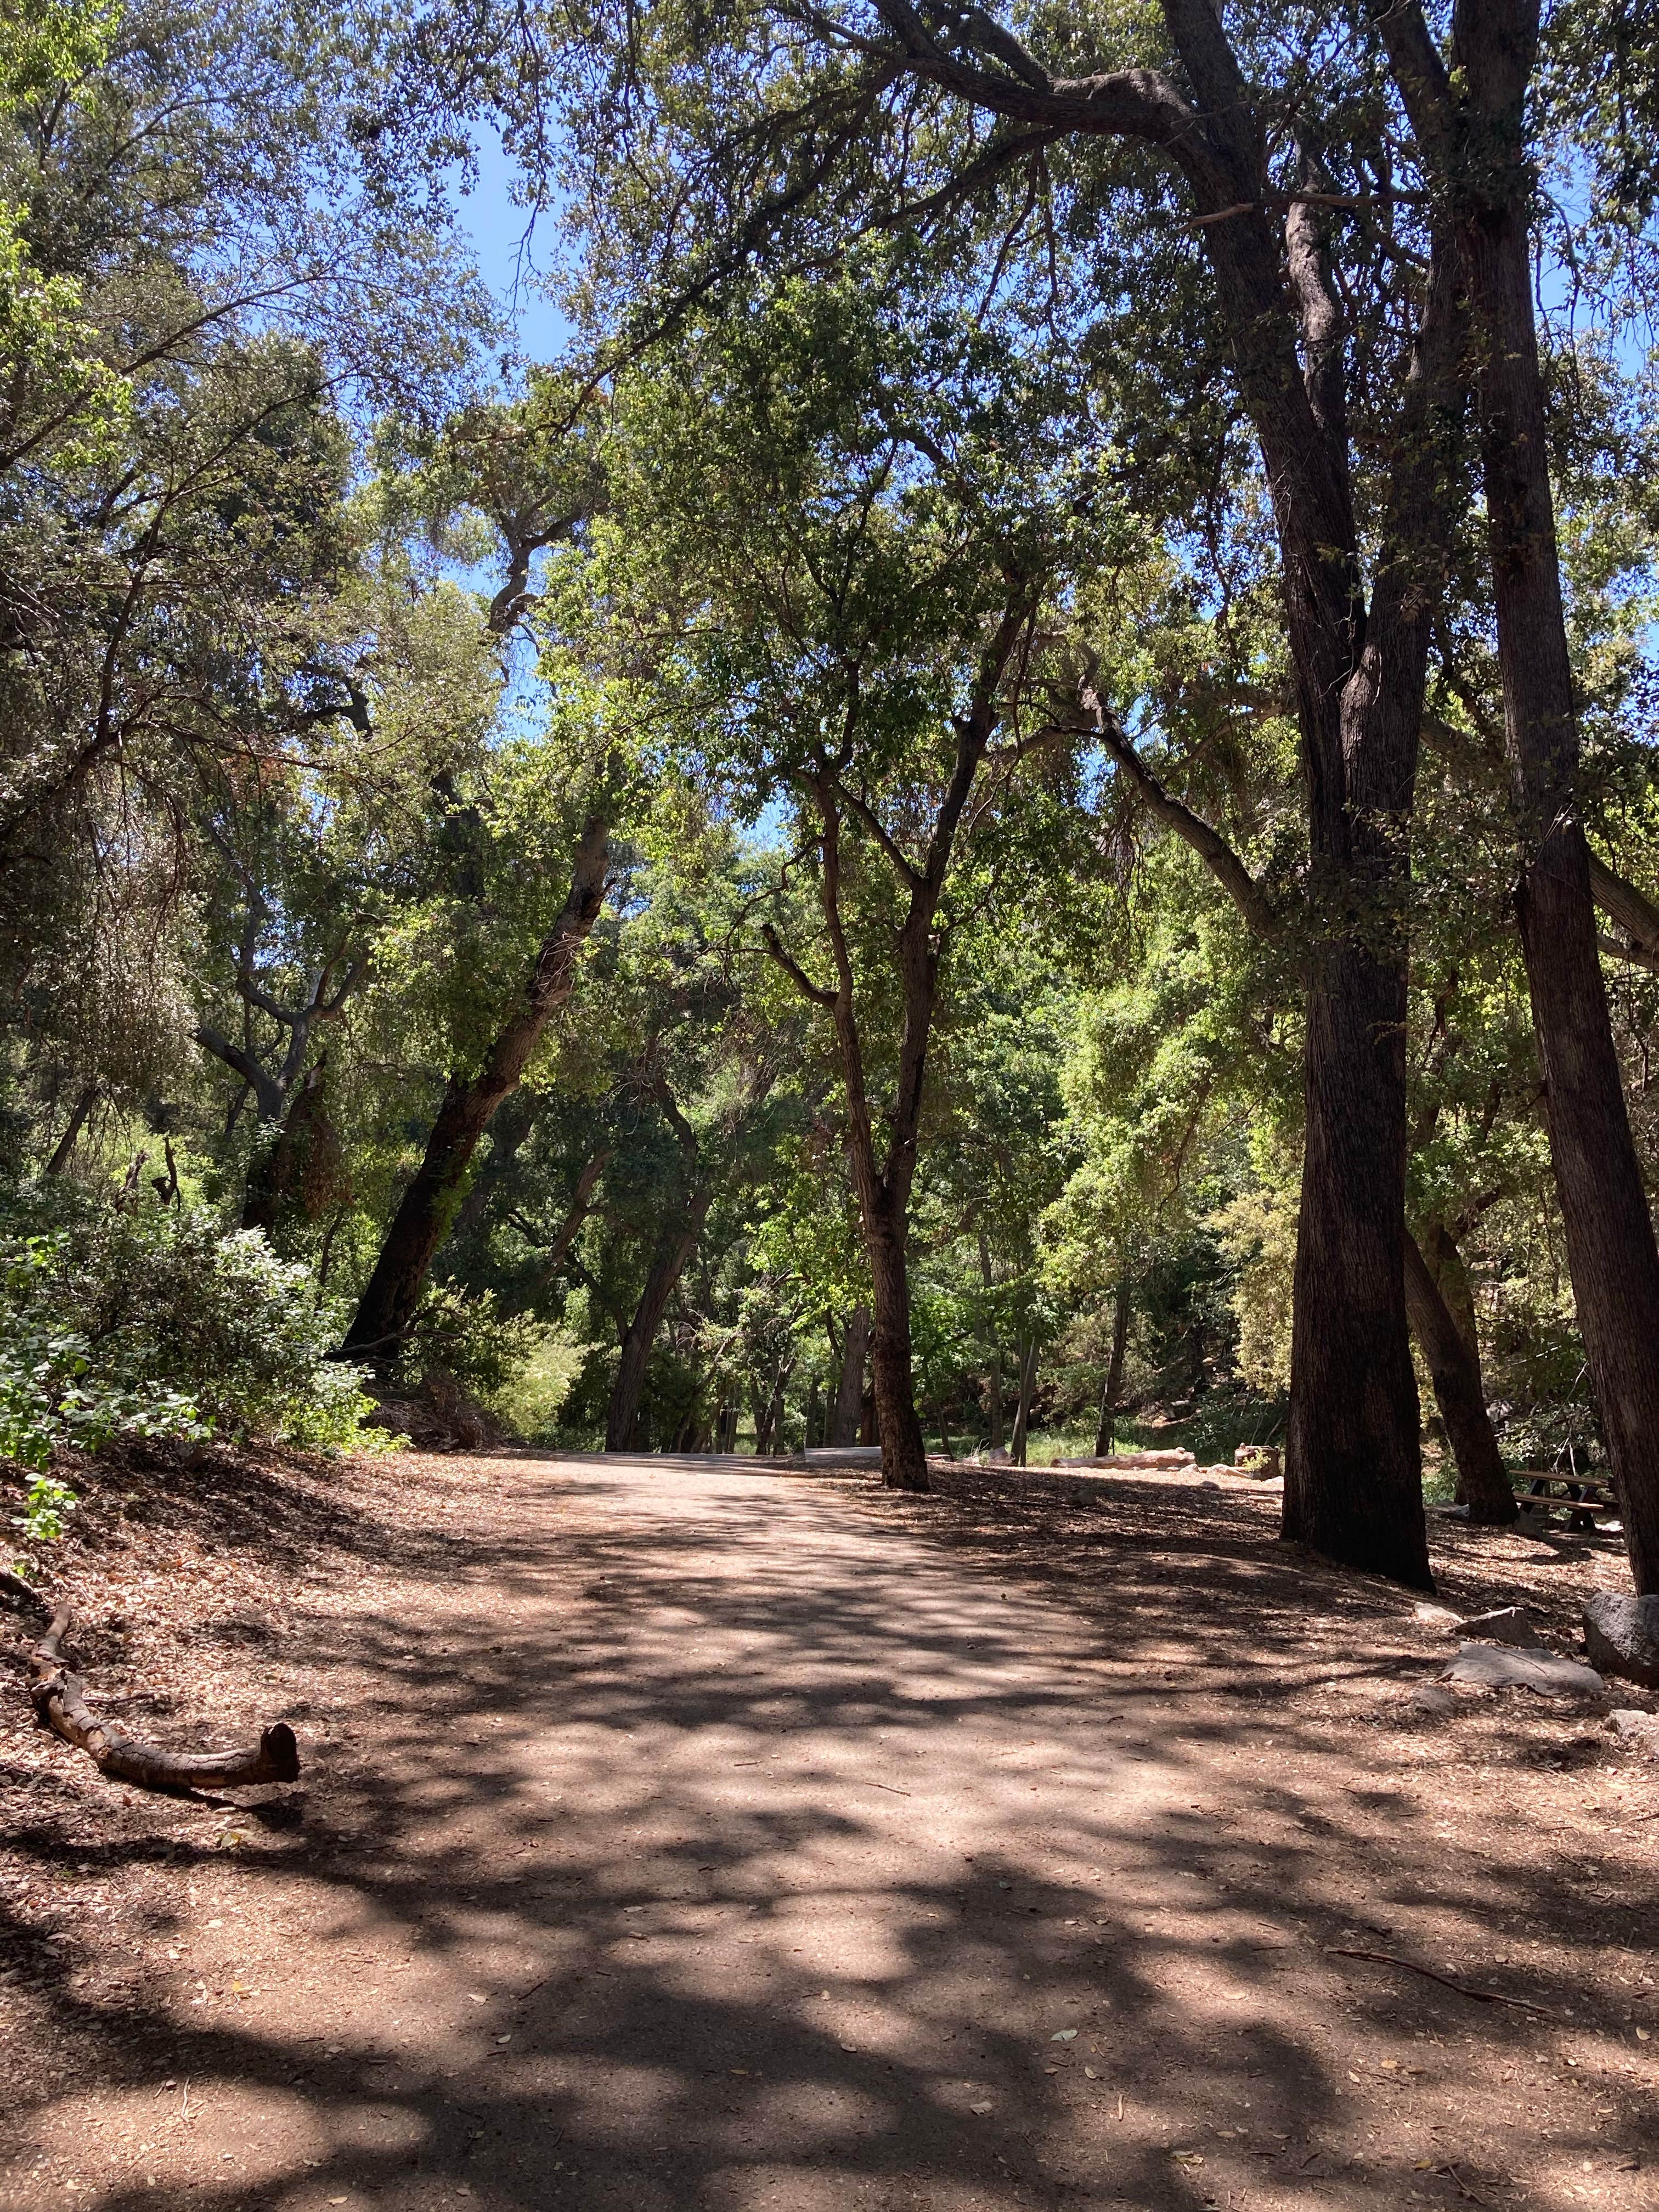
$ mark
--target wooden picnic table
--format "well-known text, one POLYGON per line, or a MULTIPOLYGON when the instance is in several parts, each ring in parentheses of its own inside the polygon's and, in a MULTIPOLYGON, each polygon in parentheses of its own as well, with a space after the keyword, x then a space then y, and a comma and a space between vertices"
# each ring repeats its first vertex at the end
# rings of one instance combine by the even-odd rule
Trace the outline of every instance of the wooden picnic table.
POLYGON ((1553 1472, 1533 1472, 1527 1476, 1528 1489, 1521 1502, 1522 1509, 1546 1515, 1553 1507, 1566 1510, 1568 1529, 1593 1532, 1597 1528, 1596 1513, 1617 1511, 1617 1498, 1608 1478, 1577 1474, 1565 1475, 1553 1472))

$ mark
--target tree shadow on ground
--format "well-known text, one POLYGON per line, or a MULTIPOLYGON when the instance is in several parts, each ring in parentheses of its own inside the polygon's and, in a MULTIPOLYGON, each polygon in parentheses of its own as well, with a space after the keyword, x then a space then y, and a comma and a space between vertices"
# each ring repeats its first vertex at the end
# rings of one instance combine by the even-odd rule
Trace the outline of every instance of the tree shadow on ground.
MULTIPOLYGON (((569 1460, 520 1465, 520 1509, 479 1518, 463 1547, 343 1520, 331 1541, 381 1540, 424 1597, 415 1613, 321 1624, 307 1660, 322 1674, 364 1667, 381 1688, 352 1753, 307 1789, 298 1829, 244 1828, 236 1855, 174 1849, 181 1892, 194 1870, 230 1887, 248 1930, 292 1929, 292 1973, 277 1944, 248 1999, 158 1989, 117 2014, 56 1993, 84 2063, 41 2120, 40 2142, 70 2139, 94 2094, 101 2127, 133 2130, 131 2177, 71 2200, 121 2212, 158 2203, 143 2164, 161 2081, 192 2083, 205 2115, 185 2202, 216 2212, 478 2203, 500 2212, 843 2212, 843 2207, 1320 2206, 1505 2202, 1512 2174, 1541 2203, 1646 2203, 1646 2180, 1607 2178, 1650 2141, 1646 2118, 1611 2079, 1626 2048, 1612 1994, 1585 2001, 1614 1950, 1650 1968, 1651 1889, 1548 1857, 1549 1835, 1524 1820, 1449 1849, 1435 1776, 1462 1748, 1452 1724, 1402 1717, 1404 1693, 1430 1670, 1412 1599, 1277 1547, 1261 1502, 1116 1492, 1091 1514, 1011 1508, 989 1484, 915 1502, 721 1462, 693 1489, 569 1460), (1338 1954, 1391 1952, 1520 2003, 1480 2003, 1404 1970, 1338 1954)), ((1520 1774, 1539 1723, 1492 1706, 1477 1757, 1520 1774)), ((1501 1597, 1474 1547, 1460 1537, 1448 1553, 1457 1589, 1501 1597)), ((1557 1749, 1585 1728, 1565 1715, 1547 1723, 1557 1749)))

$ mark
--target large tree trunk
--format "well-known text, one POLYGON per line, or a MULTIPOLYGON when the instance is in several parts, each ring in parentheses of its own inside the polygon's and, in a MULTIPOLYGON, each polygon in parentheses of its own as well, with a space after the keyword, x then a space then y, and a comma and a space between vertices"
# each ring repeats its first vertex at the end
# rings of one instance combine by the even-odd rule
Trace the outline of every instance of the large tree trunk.
POLYGON ((515 1091, 551 1015, 568 1000, 575 983, 579 953, 601 908, 605 877, 607 829, 598 817, 591 817, 582 830, 566 906, 544 944, 521 1000, 487 1052, 481 1070, 472 1078, 451 1075, 420 1166, 404 1194, 342 1347, 342 1357, 380 1358, 394 1351, 415 1316, 433 1257, 453 1224, 476 1148, 498 1105, 515 1091))
POLYGON ((1422 1494, 1418 1399, 1405 1327, 1403 1218, 1406 1131, 1404 1063, 1406 981, 1403 963, 1375 961, 1349 940, 1320 947, 1308 987, 1305 1086, 1306 1145, 1296 1266, 1283 1530, 1336 1560, 1425 1588, 1431 1583, 1422 1494))
POLYGON ((1460 227, 1474 325, 1474 354, 1508 753, 1522 845, 1518 913, 1574 1297, 1638 1593, 1659 1593, 1659 1255, 1626 1104, 1599 955, 1589 855, 1577 805, 1578 734, 1560 580, 1546 416, 1534 314, 1530 224, 1532 173, 1523 140, 1524 106, 1537 43, 1537 0, 1463 0, 1454 16, 1453 59, 1464 83, 1464 173, 1474 179, 1460 227))
POLYGON ((1516 1520, 1517 1508, 1486 1408, 1477 1345, 1460 1327, 1415 1239, 1407 1231, 1404 1249, 1406 1297, 1413 1330, 1429 1370, 1456 1468, 1458 1503, 1468 1506, 1472 1522, 1505 1526, 1516 1520))
POLYGON ((930 1488, 923 1435, 915 1401, 904 1227, 878 1215, 866 1227, 874 1295, 872 1363, 876 1417, 883 1455, 884 1484, 890 1488, 925 1492, 930 1488))
POLYGON ((1114 1450, 1115 1416, 1121 1392, 1131 1308, 1132 1284, 1127 1271, 1120 1279, 1115 1297, 1112 1343, 1101 1399, 1095 1448, 1097 1456, 1109 1455, 1114 1450))
POLYGON ((827 1443, 843 1447, 856 1443, 864 1395, 864 1379, 871 1339, 871 1313, 861 1303, 849 1316, 842 1346, 841 1371, 827 1443))
POLYGON ((536 1092, 521 1088, 499 1108, 489 1126, 490 1150, 481 1169, 472 1180, 453 1215, 448 1241, 459 1243, 480 1224, 493 1199, 534 1126, 542 1102, 536 1092))
POLYGON ((712 1200, 712 1191, 694 1193, 676 1230, 665 1231, 657 1243, 641 1297, 623 1342, 621 1359, 608 1410, 605 1450, 621 1453, 632 1448, 652 1348, 672 1293, 696 1250, 712 1200))
MULTIPOLYGON (((1317 906, 1344 921, 1312 946, 1307 978, 1304 1167, 1294 1283, 1291 1401, 1286 1437, 1283 1531, 1345 1564, 1426 1589, 1431 1585, 1421 1484, 1419 1414, 1407 1334, 1403 1253, 1407 1131, 1405 1054, 1407 968, 1403 915, 1429 628, 1446 542, 1445 459, 1439 414, 1449 394, 1460 321, 1450 259, 1439 246, 1429 274, 1423 324, 1395 434, 1383 548, 1356 663, 1339 681, 1330 639, 1297 620, 1297 580, 1286 573, 1291 632, 1309 631, 1295 655, 1317 906)), ((1319 397, 1315 362, 1308 374, 1321 418, 1334 419, 1338 403, 1319 397)), ((1289 501, 1275 484, 1281 517, 1289 501)))

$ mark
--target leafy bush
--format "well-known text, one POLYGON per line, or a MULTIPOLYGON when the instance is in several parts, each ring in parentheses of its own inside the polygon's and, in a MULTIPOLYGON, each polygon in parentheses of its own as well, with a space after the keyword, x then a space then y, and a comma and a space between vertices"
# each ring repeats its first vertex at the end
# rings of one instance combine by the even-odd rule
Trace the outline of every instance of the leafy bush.
POLYGON ((540 1331, 524 1363, 483 1401, 489 1409, 514 1434, 532 1443, 550 1439, 556 1433, 559 1417, 586 1356, 587 1347, 556 1328, 540 1331))
POLYGON ((55 1444, 94 1449, 114 1436, 270 1437, 325 1447, 373 1448, 384 1440, 362 1429, 372 1408, 356 1370, 329 1361, 341 1320, 304 1267, 279 1261, 257 1231, 227 1233, 208 1212, 145 1204, 127 1210, 94 1200, 63 1199, 21 1194, 0 1224, 0 1449, 29 1467, 43 1469, 55 1444), (61 1217, 49 1226, 33 1225, 50 1205, 61 1217))
POLYGON ((70 1486, 43 1473, 38 1473, 27 1487, 22 1514, 13 1516, 13 1525, 21 1530, 27 1541, 56 1541, 62 1535, 65 1519, 77 1509, 79 1500, 70 1486))
POLYGON ((534 1356, 543 1333, 530 1315, 504 1315, 492 1290, 472 1293, 451 1282, 439 1282, 429 1289, 407 1334, 394 1376, 398 1387, 420 1391, 437 1380, 488 1406, 510 1389, 534 1356))

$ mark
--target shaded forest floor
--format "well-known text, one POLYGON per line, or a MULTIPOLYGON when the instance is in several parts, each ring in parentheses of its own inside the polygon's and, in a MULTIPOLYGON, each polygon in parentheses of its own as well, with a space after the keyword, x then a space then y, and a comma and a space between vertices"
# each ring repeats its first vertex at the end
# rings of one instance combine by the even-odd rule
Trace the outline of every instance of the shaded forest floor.
POLYGON ((1085 1509, 1009 1494, 994 1473, 951 1469, 936 1498, 889 1497, 868 1476, 796 1475, 756 1462, 512 1455, 344 1465, 221 1456, 198 1472, 105 1474, 61 1553, 94 1698, 164 1741, 231 1741, 286 1716, 301 1736, 301 1783, 217 1802, 125 1791, 30 1725, 15 1650, 0 1690, 0 2015, 9 2089, 0 2128, 0 2208, 487 2208, 487 2212, 1008 2212, 1022 2208, 1659 2207, 1659 1766, 1620 1747, 1603 1712, 1510 1692, 1425 1715, 1410 1700, 1451 1650, 1445 1613, 1522 1600, 1565 1648, 1583 1592, 1624 1572, 1606 1541, 1435 1528, 1440 1604, 1336 1575, 1273 1540, 1276 1499, 1126 1476, 1085 1509), (1481 2002, 1367 1950, 1514 2002, 1481 2002))

